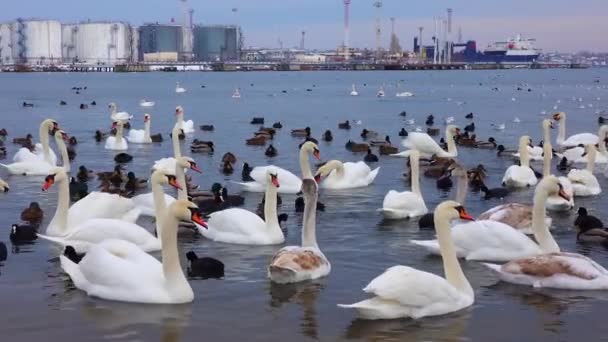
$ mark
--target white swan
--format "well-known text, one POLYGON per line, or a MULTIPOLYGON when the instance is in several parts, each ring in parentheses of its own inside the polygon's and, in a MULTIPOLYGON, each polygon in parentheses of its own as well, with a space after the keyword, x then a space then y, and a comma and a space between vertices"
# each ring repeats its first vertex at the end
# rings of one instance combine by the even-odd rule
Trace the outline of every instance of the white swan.
POLYGON ((253 212, 238 208, 233 208, 227 209, 210 214, 207 223, 209 229, 199 229, 199 233, 210 240, 227 243, 251 245, 270 245, 279 244, 284 242, 284 236, 278 221, 277 212, 277 188, 279 188, 280 175, 278 175, 277 170, 270 167, 266 169, 266 188, 264 210, 265 221, 253 212))
POLYGON ((183 107, 179 106, 177 106, 175 111, 176 119, 176 126, 184 131, 185 134, 192 133, 195 131, 193 121, 191 120, 184 121, 184 112, 183 107))
POLYGON ((410 154, 409 158, 411 167, 411 191, 398 192, 390 189, 384 198, 382 208, 377 211, 381 211, 385 219, 399 219, 410 218, 425 215, 428 211, 424 199, 421 193, 419 181, 419 152, 416 150, 409 150, 410 154))
MULTIPOLYGON (((543 161, 544 148, 540 146, 528 146, 528 155, 530 160, 535 161, 543 161)), ((548 119, 542 120, 543 140, 543 147, 545 142, 550 143, 551 137, 550 131, 553 127, 552 121, 548 119)), ((513 154, 516 158, 520 157, 520 152, 513 154)))
POLYGON ((434 213, 434 219, 440 246, 445 278, 409 267, 400 265, 389 268, 382 274, 371 281, 363 290, 363 291, 375 297, 349 305, 338 305, 339 307, 356 309, 361 318, 368 319, 394 319, 406 317, 417 319, 422 317, 443 315, 452 312, 471 306, 474 301, 474 291, 463 272, 456 255, 456 251, 450 233, 450 221, 457 219, 471 220, 472 218, 458 202, 446 201, 437 206, 434 213))
POLYGON ((407 92, 404 92, 396 93, 396 97, 413 97, 414 95, 413 93, 409 92, 405 91, 407 92))
POLYGON ((105 145, 105 149, 112 150, 128 150, 128 145, 127 140, 123 137, 124 129, 124 123, 122 120, 118 120, 113 124, 113 128, 116 128, 116 136, 109 136, 106 140, 105 145))
MULTIPOLYGON (((568 199, 564 199, 564 198, 560 196, 554 195, 549 196, 546 203, 546 209, 553 211, 567 211, 571 210, 574 206, 574 199, 572 183, 567 177, 560 176, 558 178, 562 187, 563 187, 564 192, 568 197, 568 199)), ((551 173, 552 146, 550 142, 543 146, 544 151, 543 162, 543 177, 548 177, 551 173)))
MULTIPOLYGON (((598 131, 598 137, 600 137, 599 148, 599 153, 596 154, 595 164, 604 164, 608 163, 608 151, 606 148, 605 140, 608 136, 608 125, 602 125, 598 131)), ((555 154, 560 158, 566 157, 570 161, 577 163, 585 163, 589 159, 585 157, 585 148, 580 146, 569 148, 560 153, 555 154)))
MULTIPOLYGON (((478 216, 478 220, 489 220, 501 222, 528 235, 533 234, 532 226, 533 206, 531 205, 519 203, 507 203, 492 208, 484 212, 478 216)), ((552 218, 546 215, 545 220, 545 225, 548 229, 552 229, 552 218)))
POLYGON ((20 162, 41 160, 53 165, 56 165, 57 161, 57 157, 49 145, 49 134, 54 135, 59 128, 58 123, 52 119, 44 119, 39 126, 39 135, 40 143, 37 143, 33 152, 26 148, 20 148, 17 153, 13 157, 13 162, 20 162))
POLYGON ((506 169, 502 182, 505 186, 512 187, 527 187, 536 185, 538 181, 533 170, 529 167, 529 154, 528 147, 530 144, 530 136, 522 136, 519 143, 520 165, 513 165, 506 169))
POLYGON ((142 99, 140 102, 140 106, 143 107, 152 107, 156 104, 155 103, 154 101, 150 101, 145 99, 142 99))
POLYGON ((356 89, 355 84, 352 84, 352 89, 350 93, 351 96, 358 96, 359 94, 357 90, 356 89))
POLYGON ((176 169, 176 159, 182 156, 180 143, 179 139, 179 135, 182 129, 175 125, 172 131, 171 137, 172 141, 172 145, 174 154, 174 157, 162 158, 156 161, 153 165, 152 170, 162 170, 168 174, 172 174, 176 169))
MULTIPOLYGON (((568 199, 568 195, 564 193, 561 185, 556 177, 548 176, 542 180, 535 190, 533 214, 532 221, 534 236, 538 244, 516 229, 500 222, 487 220, 455 225, 451 230, 456 250, 458 256, 470 260, 499 261, 508 261, 523 257, 531 256, 555 251, 556 247, 553 240, 548 237, 549 231, 546 227, 545 222, 546 211, 545 202, 550 195, 558 195, 568 199), (559 191, 554 191, 554 184, 559 184, 559 191)), ((423 241, 411 240, 413 244, 424 247, 432 254, 439 254, 439 245, 437 240, 423 241)))
POLYGON ((128 135, 126 139, 132 143, 140 143, 144 144, 152 143, 152 140, 150 136, 150 131, 151 119, 150 114, 144 114, 144 129, 142 130, 130 129, 128 135))
MULTIPOLYGON (((182 156, 176 159, 177 160, 174 170, 169 172, 164 169, 153 169, 154 173, 159 172, 159 171, 166 175, 175 175, 177 182, 181 186, 178 190, 178 199, 184 200, 188 198, 187 195, 185 173, 185 169, 190 169, 196 172, 201 173, 201 172, 194 160, 189 157, 182 156)), ((154 186, 152 186, 152 192, 135 196, 131 199, 137 208, 141 211, 141 215, 146 216, 154 217, 158 211, 156 207, 156 196, 154 192, 154 186)), ((165 203, 170 204, 176 200, 176 198, 167 194, 163 194, 165 203)))
POLYGON ((233 95, 232 93, 232 98, 238 99, 241 98, 241 95, 238 88, 235 88, 233 95))
POLYGON ((385 93, 384 88, 382 85, 377 93, 377 97, 380 98, 385 97, 385 93))
MULTIPOLYGON (((251 182, 235 182, 238 184, 242 185, 244 190, 250 192, 261 192, 265 191, 267 183, 267 170, 270 168, 276 173, 281 181, 281 188, 278 189, 279 193, 284 193, 295 194, 299 192, 301 188, 301 179, 297 176, 289 171, 273 165, 270 166, 256 167, 251 171, 250 176, 255 180, 251 182)), ((302 145, 299 154, 300 167, 304 178, 312 178, 312 172, 309 165, 309 153, 312 152, 316 159, 320 159, 319 154, 319 149, 315 143, 308 141, 302 145)))
POLYGON ((594 144, 586 145, 587 169, 573 169, 568 173, 567 178, 572 182, 573 194, 580 197, 599 195, 602 191, 601 187, 597 179, 593 174, 594 170, 597 151, 594 144))
POLYGON ((273 257, 268 268, 268 277, 274 282, 282 284, 299 282, 307 280, 317 279, 328 275, 331 270, 331 264, 319 248, 316 237, 316 209, 318 190, 316 181, 312 179, 306 178, 302 180, 302 190, 304 197, 305 205, 303 217, 301 240, 301 246, 287 246, 279 250, 273 257))
POLYGON ((187 90, 183 87, 179 85, 181 84, 178 82, 176 82, 176 86, 175 91, 177 93, 185 93, 186 91, 187 90))
MULTIPOLYGON (((445 132, 445 138, 448 148, 447 152, 440 147, 433 139, 433 138, 426 133, 414 132, 408 134, 406 138, 402 142, 402 146, 409 149, 415 149, 420 152, 421 156, 428 157, 435 155, 438 157, 445 157, 454 158, 458 155, 455 143, 454 138, 460 132, 459 128, 453 125, 447 125, 445 132)), ((407 153, 402 152, 391 156, 403 156, 408 157, 407 153)))
POLYGON ((91 296, 109 300, 142 303, 169 304, 189 303, 193 301, 194 294, 181 268, 177 243, 177 230, 179 221, 190 221, 203 225, 203 221, 198 214, 196 205, 190 202, 178 201, 170 206, 167 215, 161 219, 163 247, 162 252, 162 263, 152 256, 141 250, 138 246, 123 240, 107 240, 93 246, 84 258, 77 264, 62 255, 60 259, 62 268, 70 277, 76 287, 91 296))
MULTIPOLYGON (((503 265, 489 264, 484 264, 498 274, 500 280, 521 285, 528 285, 537 288, 552 288, 574 290, 608 290, 608 270, 587 257, 579 254, 562 252, 550 232, 544 228, 544 234, 554 248, 539 255, 515 259, 503 265)), ((551 177, 550 190, 554 193, 563 191, 559 182, 555 177, 551 177)))
POLYGON ((379 171, 379 167, 372 171, 368 165, 362 161, 356 162, 349 162, 343 163, 338 160, 330 160, 317 170, 315 178, 319 180, 322 178, 323 180, 320 185, 321 188, 338 190, 343 189, 349 189, 369 186, 375 179, 379 171))
POLYGON ((558 112, 553 115, 553 119, 559 122, 559 128, 558 135, 556 139, 556 143, 561 147, 572 147, 577 146, 581 144, 585 145, 588 144, 598 144, 598 136, 594 134, 590 133, 580 133, 566 138, 566 113, 562 112, 558 112))
MULTIPOLYGON (((13 164, 0 164, 2 166, 6 168, 10 174, 14 175, 35 176, 47 175, 53 171, 57 166, 47 162, 44 159, 32 157, 25 161, 12 163, 13 164)), ((68 173, 70 170, 70 163, 64 139, 68 139, 64 131, 60 130, 55 130, 54 137, 59 150, 60 150, 64 167, 68 173)))
POLYGON ((117 112, 117 107, 115 103, 111 102, 109 105, 109 107, 111 115, 110 117, 112 122, 121 121, 125 122, 130 120, 134 117, 127 112, 117 112))
MULTIPOLYGON (((117 219, 105 218, 92 218, 75 225, 70 222, 65 197, 70 195, 67 184, 68 180, 67 175, 63 169, 57 169, 55 173, 47 176, 45 180, 45 184, 43 189, 48 189, 53 184, 58 182, 60 187, 59 193, 60 199, 55 216, 47 229, 47 235, 38 235, 42 238, 64 246, 69 245, 73 246, 77 252, 81 253, 85 252, 93 245, 107 239, 118 239, 128 241, 138 246, 143 250, 148 252, 160 250, 161 246, 161 241, 155 237, 142 227, 130 222, 117 219)), ((179 187, 175 180, 174 176, 166 175, 162 180, 163 184, 170 184, 175 187, 179 187)))

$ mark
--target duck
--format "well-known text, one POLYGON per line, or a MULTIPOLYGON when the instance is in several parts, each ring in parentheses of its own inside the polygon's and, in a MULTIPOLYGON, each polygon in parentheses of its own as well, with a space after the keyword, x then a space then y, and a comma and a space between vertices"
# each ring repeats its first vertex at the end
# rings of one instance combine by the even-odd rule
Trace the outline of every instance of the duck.
POLYGON ((29 107, 33 108, 34 106, 34 104, 33 103, 29 103, 24 101, 22 104, 23 107, 29 107))
POLYGON ((270 157, 274 157, 278 155, 278 152, 276 148, 275 148, 271 143, 265 151, 265 156, 270 157))
POLYGON ((207 153, 211 154, 214 153, 214 146, 212 142, 193 142, 190 147, 191 152, 194 153, 207 153))
POLYGON ((489 136, 488 141, 477 141, 475 147, 482 149, 496 149, 498 145, 494 137, 490 137, 489 136))
POLYGON ((345 144, 346 149, 352 152, 366 152, 370 149, 368 144, 364 143, 356 143, 350 140, 345 144))
POLYGON ((365 128, 362 131, 361 135, 360 133, 361 138, 362 138, 365 140, 370 138, 374 138, 378 136, 378 133, 374 131, 369 130, 365 128))
POLYGON ((512 157, 514 153, 518 152, 516 150, 506 149, 506 147, 504 145, 500 144, 497 147, 497 151, 496 155, 499 157, 507 156, 512 157))
POLYGON ((294 129, 291 131, 291 135, 297 137, 308 137, 311 135, 311 131, 310 127, 307 127, 303 129, 294 129))
POLYGON ((246 141, 246 145, 261 146, 266 144, 266 141, 269 139, 264 136, 263 136, 260 135, 253 138, 247 139, 246 141))
POLYGON ((436 184, 437 188, 446 191, 453 187, 453 182, 451 178, 452 174, 448 168, 448 171, 443 175, 436 180, 436 184))
POLYGON ((338 123, 338 127, 339 129, 343 129, 350 130, 351 129, 351 125, 349 120, 347 120, 344 122, 338 123))
POLYGON ((27 137, 17 137, 12 139, 13 144, 23 145, 28 144, 28 145, 32 143, 33 139, 33 138, 32 134, 29 133, 25 136, 27 137))
POLYGON ((273 255, 267 270, 268 276, 271 281, 275 283, 282 284, 295 283, 308 280, 313 280, 327 276, 331 270, 331 265, 329 261, 321 251, 318 245, 316 235, 316 205, 318 194, 317 182, 313 179, 309 178, 304 178, 302 182, 302 189, 305 199, 305 208, 303 222, 301 241, 301 246, 287 246, 282 248, 273 255))
POLYGON ((433 126, 434 124, 434 116, 432 115, 428 115, 426 120, 425 123, 428 126, 433 126))
POLYGON ((69 186, 70 200, 74 202, 76 202, 87 196, 89 194, 88 190, 88 186, 86 182, 79 181, 78 182, 76 178, 72 177, 71 178, 69 186))
POLYGON ((95 138, 95 141, 99 143, 100 142, 107 137, 107 135, 106 133, 102 133, 100 130, 96 130, 94 138, 95 138))
MULTIPOLYGON (((300 213, 304 212, 305 206, 305 201, 303 197, 299 196, 295 200, 294 204, 294 208, 295 212, 300 213)), ((316 211, 324 212, 326 207, 324 203, 317 201, 316 211)))
POLYGON ((220 279, 224 278, 224 270, 225 268, 224 263, 216 259, 209 257, 205 257, 199 258, 194 251, 190 251, 186 253, 186 257, 189 263, 187 268, 187 272, 188 276, 192 278, 211 279, 220 279))
POLYGON ((37 227, 33 225, 14 224, 11 226, 11 230, 9 238, 14 245, 25 244, 30 243, 34 241, 38 238, 37 231, 37 227))
POLYGON ((464 131, 470 133, 475 132, 475 123, 473 122, 469 124, 464 127, 464 131))
POLYGON ((584 148, 586 149, 587 165, 587 169, 573 169, 568 172, 567 177, 571 182, 574 196, 583 197, 599 195, 602 191, 601 187, 596 177, 593 173, 595 168, 596 155, 597 151, 595 145, 589 144, 584 148))
POLYGON ((0 178, 0 192, 5 193, 9 191, 10 189, 10 187, 8 183, 0 178))
POLYGON ((391 155, 395 154, 399 152, 398 148, 390 145, 386 145, 386 144, 384 145, 380 145, 379 147, 379 151, 380 155, 391 155))
POLYGON ((530 144, 530 137, 525 135, 520 138, 519 148, 520 158, 520 166, 516 165, 512 165, 506 170, 502 180, 503 186, 518 188, 528 187, 536 185, 538 181, 533 171, 529 165, 529 154, 528 147, 530 144))
POLYGON ((225 175, 229 175, 233 174, 234 170, 233 164, 229 161, 227 160, 223 162, 222 163, 221 172, 225 175))
POLYGON ((560 160, 560 161, 557 166, 557 169, 562 172, 566 172, 570 170, 572 167, 574 163, 569 161, 566 157, 562 157, 560 160))
POLYGON ((470 113, 466 114, 465 117, 467 119, 473 119, 474 115, 471 111, 470 113))
POLYGON ((330 160, 318 169, 315 175, 315 179, 319 182, 321 188, 326 189, 338 190, 365 187, 369 186, 376 178, 380 169, 378 168, 371 170, 369 166, 363 162, 348 162, 344 163, 338 160, 330 160))
POLYGON ((133 160, 133 156, 129 155, 131 154, 123 153, 119 153, 114 157, 114 161, 119 164, 131 162, 133 160))
MULTIPOLYGON (((527 237, 522 231, 498 221, 486 220, 479 220, 474 222, 455 225, 452 229, 452 235, 458 256, 469 261, 474 260, 482 261, 507 262, 519 258, 553 252, 559 249, 551 237, 545 221, 546 213, 545 203, 550 195, 558 195, 566 199, 570 198, 564 191, 559 179, 554 176, 548 176, 543 178, 535 190, 532 218, 532 229, 536 242, 527 237)), ((437 240, 424 241, 410 240, 415 245, 423 247, 432 254, 438 254, 438 247, 437 240)))
POLYGON ((70 136, 72 137, 69 137, 68 141, 69 145, 70 145, 74 146, 78 144, 77 140, 75 136, 70 136))
POLYGON ((401 129, 398 134, 400 137, 404 137, 408 136, 408 132, 404 129, 406 128, 401 128, 401 129))
POLYGON ((333 140, 333 136, 331 131, 330 130, 326 130, 323 135, 322 140, 328 142, 334 141, 333 140))
POLYGON ((373 153, 371 149, 372 148, 368 148, 367 153, 364 158, 364 161, 369 163, 374 162, 378 162, 379 160, 378 156, 374 154, 373 153))
POLYGON ((186 136, 186 135, 183 129, 179 128, 176 129, 177 125, 176 125, 172 131, 173 132, 169 134, 170 138, 174 139, 173 138, 173 136, 176 135, 178 139, 178 141, 182 141, 185 140, 186 136))
POLYGON ((480 189, 484 194, 484 199, 487 200, 494 198, 500 199, 504 199, 506 197, 510 194, 510 190, 508 188, 502 187, 493 188, 489 189, 485 184, 480 185, 480 189))
POLYGON ((127 181, 125 185, 125 190, 133 193, 138 191, 139 190, 146 188, 147 183, 147 179, 141 179, 137 178, 133 172, 128 172, 127 175, 127 181))
POLYGON ((392 146, 392 143, 390 139, 390 136, 386 135, 384 140, 374 140, 370 141, 370 145, 373 146, 381 146, 385 145, 392 146))
POLYGON ((222 157, 222 162, 226 162, 227 161, 233 164, 237 162, 237 158, 234 154, 230 152, 226 152, 222 157))
POLYGON ((22 221, 34 226, 39 226, 43 220, 44 214, 38 203, 39 202, 31 202, 28 207, 22 211, 20 217, 22 221))
POLYGON ((363 290, 374 297, 349 305, 338 304, 340 308, 355 309, 361 319, 387 319, 410 318, 417 319, 428 316, 438 316, 461 310, 472 305, 474 301, 474 292, 463 271, 458 261, 450 228, 450 222, 457 219, 468 220, 473 219, 459 202, 452 201, 446 201, 438 205, 434 213, 434 218, 439 244, 439 250, 443 260, 445 278, 409 267, 400 265, 391 267, 374 279, 363 290))
POLYGON ((385 219, 401 219, 417 217, 426 214, 428 210, 421 192, 419 180, 419 161, 420 155, 417 150, 410 150, 409 163, 411 168, 410 185, 410 191, 399 192, 395 190, 388 191, 384 198, 382 208, 377 210, 382 213, 382 214, 385 219))
POLYGON ((440 132, 440 130, 441 129, 437 128, 428 127, 426 131, 429 136, 438 136, 440 132))
POLYGON ((253 182, 254 180, 251 176, 251 172, 252 172, 254 168, 253 168, 246 162, 245 162, 242 169, 241 178, 243 182, 253 182))
POLYGON ((63 106, 67 105, 67 102, 63 100, 61 100, 60 103, 61 106, 63 106))
MULTIPOLYGON (((453 158, 458 156, 455 141, 455 137, 459 135, 460 131, 459 128, 453 125, 447 125, 445 132, 445 139, 447 143, 448 149, 447 151, 443 150, 429 135, 425 133, 415 132, 409 133, 407 137, 402 142, 402 146, 409 149, 417 149, 423 157, 427 157, 433 155, 440 157, 448 157, 453 158)), ((400 156, 400 154, 396 154, 393 156, 400 156)))
POLYGON ((264 122, 264 117, 253 117, 251 121, 250 120, 250 124, 262 124, 263 126, 264 122))
POLYGON ((598 136, 594 134, 590 133, 580 133, 566 138, 566 112, 559 112, 552 115, 553 120, 559 123, 559 129, 558 134, 556 140, 557 145, 561 147, 575 147, 581 144, 585 145, 590 144, 597 144, 599 140, 598 136))
POLYGON ((88 104, 81 103, 79 107, 81 110, 87 109, 89 108, 88 104))
POLYGON ((110 239, 94 245, 78 265, 64 256, 60 256, 60 263, 62 268, 69 276, 77 288, 85 292, 90 296, 109 300, 136 303, 165 304, 176 304, 189 303, 194 300, 194 294, 182 270, 178 256, 177 233, 179 221, 192 222, 204 226, 204 222, 199 215, 195 204, 181 199, 168 206, 166 214, 159 218, 161 228, 159 232, 163 241, 162 258, 162 263, 132 243, 122 240, 110 239))
POLYGON ((200 125, 199 128, 203 131, 214 131, 214 125, 200 125))
POLYGON ((82 165, 80 166, 79 167, 78 172, 76 177, 79 181, 86 182, 94 178, 94 172, 87 169, 86 166, 82 165))
POLYGON ((280 129, 284 127, 283 126, 281 122, 280 121, 278 122, 273 123, 272 128, 276 129, 280 129))
POLYGON ((5 243, 1 241, 0 242, 0 262, 3 262, 7 259, 8 255, 8 250, 5 243))
MULTIPOLYGON (((220 190, 222 201, 232 207, 237 206, 242 206, 244 203, 245 199, 243 196, 237 195, 229 195, 228 192, 227 188, 222 186, 220 190)), ((279 203, 280 205, 280 200, 279 203)))
POLYGON ((605 245, 608 241, 608 232, 605 226, 601 220, 595 216, 589 215, 587 209, 583 207, 580 207, 577 212, 578 215, 574 222, 574 225, 577 231, 577 241, 588 242, 601 242, 605 245))

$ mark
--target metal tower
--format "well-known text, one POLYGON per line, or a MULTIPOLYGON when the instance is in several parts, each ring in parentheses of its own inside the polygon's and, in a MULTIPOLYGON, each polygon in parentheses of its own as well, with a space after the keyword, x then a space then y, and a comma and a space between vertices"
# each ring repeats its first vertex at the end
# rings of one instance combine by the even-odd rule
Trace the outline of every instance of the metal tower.
POLYGON ((418 39, 418 43, 420 51, 422 51, 423 44, 422 41, 422 36, 424 28, 425 27, 420 26, 419 28, 418 26, 419 35, 418 39))
POLYGON ((349 9, 351 2, 351 0, 343 0, 344 4, 344 40, 343 45, 344 61, 348 61, 350 57, 349 48, 349 9))
POLYGON ((376 46, 376 51, 378 60, 381 56, 381 40, 382 36, 381 27, 381 9, 383 5, 381 0, 377 0, 375 1, 374 1, 373 5, 376 9, 376 22, 375 26, 376 46))
POLYGON ((304 50, 305 48, 305 39, 306 31, 302 30, 304 31, 301 31, 301 35, 300 46, 299 45, 300 50, 304 50))
POLYGON ((452 29, 452 25, 453 9, 451 8, 447 8, 447 21, 446 44, 445 59, 447 63, 451 63, 452 48, 453 44, 452 29))
POLYGON ((459 27, 458 32, 458 44, 462 44, 463 42, 462 27, 459 27))

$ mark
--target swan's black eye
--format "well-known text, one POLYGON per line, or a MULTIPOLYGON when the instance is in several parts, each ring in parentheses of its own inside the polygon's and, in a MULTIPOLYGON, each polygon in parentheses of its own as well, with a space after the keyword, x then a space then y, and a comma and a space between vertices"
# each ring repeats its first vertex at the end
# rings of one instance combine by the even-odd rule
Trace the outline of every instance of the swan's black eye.
POLYGON ((176 177, 172 175, 168 175, 166 176, 169 182, 174 181, 176 180, 176 177))

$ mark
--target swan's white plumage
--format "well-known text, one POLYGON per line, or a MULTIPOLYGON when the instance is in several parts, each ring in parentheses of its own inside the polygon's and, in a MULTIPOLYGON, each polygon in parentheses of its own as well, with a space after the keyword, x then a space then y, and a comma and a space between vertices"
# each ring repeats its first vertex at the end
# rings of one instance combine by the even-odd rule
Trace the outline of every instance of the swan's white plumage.
POLYGON ((428 211, 423 197, 410 191, 398 192, 394 190, 390 190, 386 195, 383 201, 382 208, 377 210, 381 211, 385 218, 392 219, 399 219, 417 217, 426 214, 428 211))
POLYGON ((279 226, 274 229, 267 227, 266 222, 254 213, 240 208, 230 208, 210 214, 207 221, 208 229, 200 229, 199 232, 205 237, 211 240, 227 243, 254 245, 264 245, 279 244, 284 242, 284 237, 279 226), (282 233, 272 233, 277 230, 282 233))
POLYGON ((343 170, 343 174, 340 174, 337 170, 333 170, 321 183, 320 187, 326 189, 332 189, 336 190, 356 188, 369 186, 373 182, 377 175, 380 168, 377 168, 373 170, 364 162, 360 161, 355 163, 351 162, 342 163, 343 170))
POLYGON ((279 180, 280 178, 281 186, 276 190, 280 193, 289 194, 294 194, 300 192, 302 182, 300 178, 291 172, 282 168, 272 165, 267 166, 260 166, 256 167, 251 171, 250 176, 255 180, 251 182, 236 182, 242 185, 245 191, 254 192, 264 192, 266 188, 267 182, 266 174, 268 169, 272 169, 276 170, 279 180))
POLYGON ((506 186, 511 187, 527 187, 536 185, 538 181, 533 170, 529 167, 525 166, 513 165, 506 170, 504 175, 502 181, 506 186))

